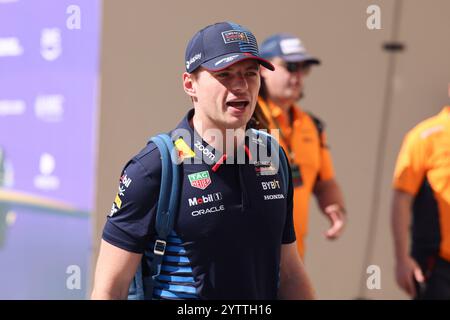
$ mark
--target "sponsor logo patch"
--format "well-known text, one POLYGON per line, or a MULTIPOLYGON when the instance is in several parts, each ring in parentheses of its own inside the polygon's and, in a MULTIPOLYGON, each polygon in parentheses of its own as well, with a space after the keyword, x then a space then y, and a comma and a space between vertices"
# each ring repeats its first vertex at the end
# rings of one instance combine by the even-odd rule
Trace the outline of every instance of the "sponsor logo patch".
POLYGON ((305 53, 305 49, 299 39, 294 38, 292 39, 285 39, 281 41, 280 42, 280 46, 281 50, 284 55, 293 54, 303 54, 305 53))
POLYGON ((128 178, 126 173, 125 173, 121 176, 120 181, 127 189, 129 187, 132 181, 131 178, 128 178))
POLYGON ((116 195, 115 201, 114 202, 116 205, 118 209, 120 209, 122 204, 122 200, 120 199, 119 195, 116 195))
POLYGON ((193 56, 190 60, 186 61, 186 68, 189 69, 190 65, 197 61, 197 60, 201 59, 201 53, 197 53, 197 54, 193 56))
POLYGON ((222 36, 224 41, 226 44, 236 42, 244 42, 249 43, 248 37, 247 36, 245 32, 236 30, 228 30, 230 31, 226 31, 222 32, 222 36))
POLYGON ((211 179, 208 171, 201 171, 203 172, 199 172, 188 175, 189 180, 192 187, 197 188, 203 190, 207 188, 211 183, 211 179))
POLYGON ((279 172, 278 171, 273 165, 271 161, 255 161, 254 165, 255 167, 255 171, 257 176, 274 175, 275 175, 279 172))
POLYGON ((285 198, 283 194, 275 194, 273 195, 264 195, 264 200, 272 200, 283 199, 285 198))
POLYGON ((266 182, 261 182, 263 190, 272 190, 281 189, 280 184, 278 180, 274 179, 274 180, 266 182))
POLYGON ((215 161, 215 156, 212 152, 212 151, 206 148, 200 141, 196 141, 194 144, 194 145, 202 154, 208 158, 213 161, 215 161))
POLYGON ((127 176, 126 172, 125 171, 121 177, 120 176, 119 182, 118 193, 117 193, 112 206, 109 216, 111 217, 120 209, 122 205, 122 201, 121 197, 123 197, 127 188, 129 187, 132 181, 132 179, 127 176))
POLYGON ((216 66, 223 63, 227 63, 232 61, 238 57, 240 56, 238 55, 232 55, 234 56, 227 57, 220 60, 215 63, 215 67, 216 66))
POLYGON ((224 211, 225 209, 224 205, 220 205, 220 206, 213 207, 206 209, 202 209, 191 212, 191 215, 195 217, 195 216, 204 215, 211 213, 217 213, 221 211, 224 211))
POLYGON ((116 212, 117 214, 118 209, 119 208, 117 208, 115 203, 113 203, 109 216, 112 217, 116 212))
POLYGON ((218 193, 209 194, 207 195, 203 195, 199 197, 189 198, 188 201, 190 207, 193 206, 200 205, 213 202, 222 200, 222 195, 219 191, 218 193))
POLYGON ((178 151, 178 156, 182 159, 195 157, 195 152, 189 147, 183 139, 180 138, 175 141, 175 146, 178 151))

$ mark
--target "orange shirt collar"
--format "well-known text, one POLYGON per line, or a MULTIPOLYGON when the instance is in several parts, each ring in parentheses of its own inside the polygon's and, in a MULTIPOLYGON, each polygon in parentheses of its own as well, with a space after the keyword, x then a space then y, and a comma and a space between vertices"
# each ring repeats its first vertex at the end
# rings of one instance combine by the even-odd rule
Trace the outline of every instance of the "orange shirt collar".
MULTIPOLYGON (((284 119, 284 114, 282 108, 274 103, 272 100, 268 99, 268 101, 267 102, 260 97, 259 96, 258 101, 258 102, 261 107, 263 112, 267 119, 268 118, 273 118, 280 122, 281 123, 287 123, 287 119, 284 119)), ((291 108, 293 109, 293 121, 299 120, 301 117, 301 113, 300 108, 297 104, 293 104, 291 108)))
POLYGON ((448 117, 450 117, 450 106, 445 106, 441 112, 442 114, 448 117))

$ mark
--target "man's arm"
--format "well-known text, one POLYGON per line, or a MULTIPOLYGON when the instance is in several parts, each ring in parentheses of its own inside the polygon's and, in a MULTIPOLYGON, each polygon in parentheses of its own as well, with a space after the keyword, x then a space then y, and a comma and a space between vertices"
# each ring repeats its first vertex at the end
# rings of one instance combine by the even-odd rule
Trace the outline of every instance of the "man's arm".
POLYGON ((412 297, 416 296, 416 292, 414 282, 414 278, 419 282, 424 282, 424 277, 420 268, 416 261, 408 254, 408 239, 411 217, 411 207, 413 200, 413 196, 410 194, 397 189, 394 193, 392 204, 392 210, 391 214, 392 222, 392 229, 395 249, 396 269, 396 278, 398 285, 412 297))
POLYGON ((294 300, 309 299, 315 299, 315 295, 310 281, 307 275, 303 264, 297 250, 296 242, 282 245, 281 250, 280 275, 280 282, 278 294, 278 299, 294 300))
POLYGON ((91 298, 94 299, 126 299, 128 294, 129 285, 136 272, 138 266, 142 258, 142 254, 132 253, 117 247, 103 240, 102 240, 96 268, 94 286, 91 298))
POLYGON ((314 192, 319 206, 323 213, 327 216, 331 223, 331 227, 327 230, 325 234, 327 238, 332 239, 338 238, 342 232, 345 224, 345 208, 343 196, 340 188, 335 179, 330 179, 326 180, 318 180, 315 184, 314 188, 314 192))

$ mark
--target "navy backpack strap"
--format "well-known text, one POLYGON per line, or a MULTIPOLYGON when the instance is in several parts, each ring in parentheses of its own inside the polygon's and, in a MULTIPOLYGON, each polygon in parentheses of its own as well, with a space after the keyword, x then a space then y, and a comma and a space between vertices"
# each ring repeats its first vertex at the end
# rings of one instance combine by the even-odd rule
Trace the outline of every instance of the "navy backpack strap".
POLYGON ((145 279, 142 274, 142 264, 140 264, 133 280, 130 286, 128 300, 137 300, 152 299, 154 281, 159 276, 166 247, 166 241, 173 228, 176 214, 178 210, 180 187, 180 167, 174 146, 170 137, 166 134, 160 134, 150 139, 157 146, 161 156, 161 184, 157 207, 155 228, 156 232, 156 237, 154 247, 152 248, 153 254, 153 259, 151 265, 151 277, 145 279))
POLYGON ((163 258, 167 245, 167 239, 174 226, 175 216, 178 210, 180 187, 180 167, 177 161, 176 152, 171 138, 166 134, 161 134, 152 139, 161 151, 162 161, 162 170, 161 187, 158 204, 156 219, 156 237, 153 250, 152 273, 152 278, 154 282, 160 273, 163 258))
POLYGON ((325 123, 320 119, 316 116, 310 112, 306 112, 310 117, 312 119, 318 134, 320 143, 320 147, 326 147, 323 142, 322 135, 325 129, 325 123))
MULTIPOLYGON (((158 237, 166 239, 172 230, 174 225, 175 215, 179 205, 178 197, 180 189, 180 166, 179 166, 175 148, 172 139, 166 134, 161 134, 156 137, 160 138, 166 147, 165 152, 167 152, 162 160, 164 166, 163 173, 165 169, 167 175, 161 180, 162 184, 167 182, 168 186, 163 187, 161 184, 161 191, 168 192, 164 194, 160 193, 159 202, 164 201, 164 205, 162 210, 158 210, 156 221, 156 230, 158 237)), ((157 146, 161 149, 164 147, 157 146)))

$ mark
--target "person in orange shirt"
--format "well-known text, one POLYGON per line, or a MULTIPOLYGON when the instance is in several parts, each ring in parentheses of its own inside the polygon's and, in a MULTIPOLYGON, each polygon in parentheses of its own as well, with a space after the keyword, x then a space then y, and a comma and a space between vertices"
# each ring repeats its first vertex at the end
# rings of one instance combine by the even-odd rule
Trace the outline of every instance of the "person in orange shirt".
POLYGON ((294 221, 298 250, 303 259, 305 252, 305 237, 307 233, 309 201, 313 193, 321 210, 329 219, 331 223, 330 229, 326 231, 326 238, 333 239, 339 237, 342 232, 345 221, 345 213, 343 195, 336 181, 330 153, 327 145, 323 122, 311 114, 304 111, 296 103, 303 95, 303 82, 312 65, 317 65, 321 62, 307 53, 299 38, 289 34, 275 34, 264 41, 261 46, 261 56, 271 61, 275 68, 271 75, 261 69, 262 80, 258 103, 254 114, 255 126, 261 129, 279 129, 279 142, 289 157, 294 185, 294 221))
POLYGON ((392 204, 392 228, 394 239, 396 263, 396 278, 398 285, 412 297, 416 299, 450 299, 450 106, 446 106, 439 114, 420 123, 406 135, 397 160, 393 181, 394 192, 392 204), (411 238, 411 248, 409 252, 408 234, 411 238))

